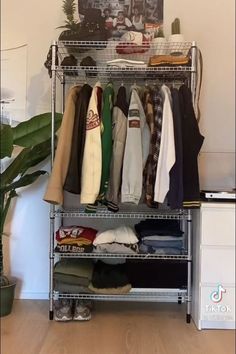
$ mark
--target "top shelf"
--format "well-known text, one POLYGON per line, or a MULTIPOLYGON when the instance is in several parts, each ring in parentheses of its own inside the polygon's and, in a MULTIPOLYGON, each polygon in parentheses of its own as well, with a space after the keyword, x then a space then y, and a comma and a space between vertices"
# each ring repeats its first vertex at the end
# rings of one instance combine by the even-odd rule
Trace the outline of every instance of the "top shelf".
POLYGON ((168 42, 164 43, 144 42, 140 45, 135 45, 124 42, 110 40, 112 41, 62 41, 54 42, 57 46, 58 61, 53 69, 56 70, 58 78, 63 82, 66 76, 67 81, 76 79, 86 80, 87 77, 91 78, 106 79, 112 78, 119 79, 140 79, 147 78, 151 80, 156 78, 157 71, 159 76, 163 74, 164 78, 175 75, 178 80, 178 74, 180 80, 187 77, 189 73, 194 71, 191 59, 191 49, 194 43, 190 42, 168 42), (164 57, 164 62, 158 65, 150 66, 150 59, 158 55, 164 57), (184 57, 189 59, 188 63, 179 65, 178 60, 184 57), (75 59, 74 62, 67 61, 69 55, 73 55, 75 59), (125 60, 131 61, 124 63, 117 63, 118 60, 125 60), (168 63, 168 58, 174 59, 175 63, 168 63), (137 65, 137 61, 144 63, 137 65), (67 62, 65 66, 65 59, 67 62))
POLYGON ((163 43, 145 42, 138 45, 133 43, 116 41, 112 40, 113 41, 61 41, 57 42, 59 61, 60 64, 65 57, 72 54, 77 60, 77 66, 80 66, 81 60, 88 56, 92 58, 96 62, 97 66, 103 66, 107 65, 107 61, 118 59, 123 59, 143 61, 148 65, 150 57, 157 55, 174 55, 177 57, 178 55, 189 56, 192 45, 192 42, 167 42, 163 43))

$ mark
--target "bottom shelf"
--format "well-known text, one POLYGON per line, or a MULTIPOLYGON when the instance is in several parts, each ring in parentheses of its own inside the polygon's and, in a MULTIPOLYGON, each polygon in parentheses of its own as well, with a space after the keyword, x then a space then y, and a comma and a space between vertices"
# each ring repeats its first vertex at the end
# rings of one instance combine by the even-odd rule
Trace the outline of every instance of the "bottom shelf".
POLYGON ((125 294, 118 295, 92 294, 70 294, 60 293, 55 290, 53 294, 54 300, 65 298, 70 299, 85 299, 105 301, 128 301, 151 302, 175 302, 182 303, 188 300, 187 293, 187 289, 149 289, 133 288, 129 293, 125 294))

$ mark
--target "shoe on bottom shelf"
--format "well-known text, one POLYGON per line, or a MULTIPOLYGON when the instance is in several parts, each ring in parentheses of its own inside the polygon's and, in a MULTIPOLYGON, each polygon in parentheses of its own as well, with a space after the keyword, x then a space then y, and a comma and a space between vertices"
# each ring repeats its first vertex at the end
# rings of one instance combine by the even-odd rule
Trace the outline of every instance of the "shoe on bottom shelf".
POLYGON ((57 302, 54 313, 54 319, 57 321, 68 321, 72 320, 72 301, 68 299, 62 299, 57 302))
POLYGON ((87 301, 80 300, 76 300, 74 313, 73 320, 80 321, 86 321, 91 319, 91 313, 90 309, 91 303, 87 301))

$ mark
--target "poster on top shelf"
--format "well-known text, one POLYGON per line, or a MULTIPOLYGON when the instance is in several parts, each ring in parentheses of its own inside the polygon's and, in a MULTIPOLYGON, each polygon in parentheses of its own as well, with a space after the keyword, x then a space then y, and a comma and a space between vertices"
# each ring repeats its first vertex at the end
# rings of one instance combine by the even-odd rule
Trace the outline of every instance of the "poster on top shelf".
POLYGON ((78 9, 80 22, 90 22, 87 26, 91 25, 91 22, 97 23, 101 26, 102 20, 108 33, 108 38, 116 40, 120 38, 125 33, 129 31, 136 31, 145 34, 152 35, 156 32, 158 28, 163 26, 163 0, 78 0, 78 9))

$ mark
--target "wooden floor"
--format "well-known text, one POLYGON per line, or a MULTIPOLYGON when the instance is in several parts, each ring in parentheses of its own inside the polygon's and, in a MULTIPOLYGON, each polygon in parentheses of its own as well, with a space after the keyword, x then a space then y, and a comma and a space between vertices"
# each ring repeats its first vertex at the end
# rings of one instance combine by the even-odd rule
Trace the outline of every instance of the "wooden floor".
POLYGON ((152 303, 97 303, 94 311, 92 320, 88 322, 74 322, 60 323, 48 320, 48 301, 16 300, 14 306, 12 314, 1 319, 1 354, 231 354, 235 353, 235 333, 231 330, 210 330, 198 331, 193 323, 185 324, 185 305, 152 303))

